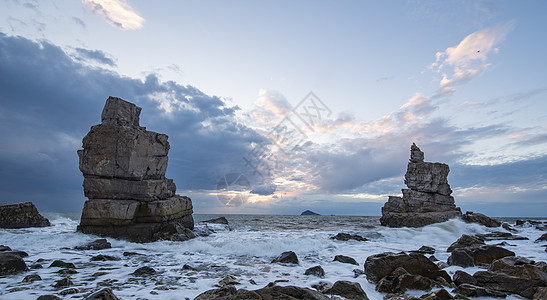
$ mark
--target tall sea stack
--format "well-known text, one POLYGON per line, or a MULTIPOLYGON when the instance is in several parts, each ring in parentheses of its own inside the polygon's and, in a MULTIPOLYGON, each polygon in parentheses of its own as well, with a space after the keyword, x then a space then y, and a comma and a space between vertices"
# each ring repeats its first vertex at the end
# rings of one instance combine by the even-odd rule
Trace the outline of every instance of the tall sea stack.
POLYGON ((125 239, 138 242, 147 242, 163 239, 182 238, 190 235, 194 225, 191 198, 175 195, 176 187, 173 180, 165 177, 167 167, 169 146, 167 135, 149 131, 138 125, 141 108, 120 98, 108 97, 102 113, 102 124, 93 126, 83 140, 83 149, 78 151, 80 169, 84 177, 83 187, 85 196, 89 199, 85 202, 78 231, 86 233, 125 239))
POLYGON ((454 198, 450 196, 452 192, 447 180, 447 177, 450 170, 448 165, 441 163, 424 162, 424 154, 413 142, 410 158, 405 176, 405 183, 409 189, 402 189, 403 197, 389 196, 388 202, 382 208, 382 216, 380 219, 381 225, 392 227, 421 227, 427 225, 446 221, 453 218, 462 216, 460 208, 455 206, 454 198))

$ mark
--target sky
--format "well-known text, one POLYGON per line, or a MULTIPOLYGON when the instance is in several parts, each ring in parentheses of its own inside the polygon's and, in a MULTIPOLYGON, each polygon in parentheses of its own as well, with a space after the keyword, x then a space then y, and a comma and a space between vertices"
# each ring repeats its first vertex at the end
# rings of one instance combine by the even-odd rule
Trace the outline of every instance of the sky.
POLYGON ((100 114, 108 96, 120 97, 143 108, 140 124, 150 130, 167 134, 171 145, 167 175, 177 184, 177 193, 192 198, 195 213, 242 214, 297 214, 308 209, 321 214, 352 215, 379 215, 389 195, 400 195, 412 142, 424 151, 426 161, 447 163, 451 170, 448 178, 458 207, 493 216, 547 216, 547 18, 547 1, 534 1, 159 1, 99 0, 66 1, 0 0, 0 203, 33 201, 41 212, 80 212, 85 201, 76 153, 90 127, 100 123, 100 114))

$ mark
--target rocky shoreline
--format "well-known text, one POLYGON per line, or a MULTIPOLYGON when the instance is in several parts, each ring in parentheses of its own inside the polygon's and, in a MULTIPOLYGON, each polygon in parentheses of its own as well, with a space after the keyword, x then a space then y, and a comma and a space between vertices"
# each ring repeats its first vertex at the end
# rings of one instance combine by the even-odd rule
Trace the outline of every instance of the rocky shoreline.
MULTIPOLYGON (((528 221, 517 221, 485 234, 463 235, 446 249, 438 249, 425 245, 417 249, 408 249, 404 252, 381 252, 365 257, 351 257, 341 253, 330 258, 334 262, 353 266, 353 278, 364 279, 375 285, 376 290, 382 294, 384 299, 396 300, 439 299, 471 299, 475 297, 505 298, 511 295, 518 295, 526 299, 544 299, 547 288, 547 264, 542 261, 533 261, 505 248, 510 242, 526 239, 517 233, 526 226, 545 227, 545 222, 533 224, 528 221), (447 260, 439 261, 434 257, 443 250, 451 254, 447 260), (422 291, 422 296, 416 296, 416 291, 422 291), (453 266, 463 267, 454 272, 453 266), (468 267, 475 272, 466 272, 468 267)), ((37 299, 61 299, 75 296, 87 299, 118 299, 115 294, 124 287, 116 282, 100 281, 101 277, 116 270, 107 266, 111 263, 133 266, 128 282, 157 281, 156 288, 149 293, 153 294, 176 287, 161 277, 162 269, 148 264, 149 259, 146 252, 124 251, 113 255, 110 240, 98 239, 63 251, 69 251, 73 257, 88 257, 89 262, 84 264, 79 260, 37 259, 27 262, 28 254, 22 249, 10 249, 8 245, 0 246, 0 277, 18 276, 22 279, 18 286, 12 286, 10 290, 25 290, 36 282, 47 282, 52 292, 37 299), (83 280, 76 276, 91 266, 97 267, 103 266, 83 280), (49 270, 50 278, 38 275, 36 270, 49 270), (87 285, 98 280, 100 284, 87 285)), ((252 289, 239 287, 242 279, 238 273, 216 278, 217 288, 203 292, 194 299, 334 299, 373 299, 359 282, 344 278, 334 282, 321 281, 329 273, 328 262, 301 270, 302 275, 317 279, 317 283, 307 286, 291 285, 292 277, 288 275, 263 286, 252 289)), ((300 270, 306 258, 298 257, 296 253, 289 251, 271 259, 271 267, 278 265, 300 270)), ((328 238, 337 242, 343 250, 345 245, 356 244, 366 247, 372 242, 358 235, 341 232, 328 238)), ((180 267, 185 277, 208 271, 214 279, 215 269, 223 266, 208 266, 195 262, 180 267)), ((202 223, 208 225, 215 224, 230 229, 225 217, 202 223)), ((541 248, 547 238, 545 233, 534 244, 541 248)))

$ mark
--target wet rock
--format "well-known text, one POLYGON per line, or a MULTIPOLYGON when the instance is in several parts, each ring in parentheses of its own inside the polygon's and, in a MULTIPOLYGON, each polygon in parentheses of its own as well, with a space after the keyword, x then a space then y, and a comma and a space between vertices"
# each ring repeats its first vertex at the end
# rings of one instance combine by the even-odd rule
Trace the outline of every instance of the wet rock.
POLYGON ((478 246, 485 245, 485 244, 484 240, 480 238, 480 237, 463 234, 459 239, 448 247, 447 252, 451 252, 456 249, 472 247, 473 246, 478 246))
POLYGON ((523 257, 508 256, 494 261, 489 267, 488 270, 493 272, 506 274, 507 275, 525 279, 531 282, 534 287, 547 286, 547 264, 540 262, 536 263, 523 257))
POLYGON ((485 245, 483 246, 479 246, 464 248, 460 248, 452 251, 451 255, 447 261, 449 265, 455 265, 465 267, 473 266, 478 265, 489 264, 498 259, 508 256, 514 256, 516 253, 495 245, 485 245))
POLYGON ((500 222, 496 220, 486 216, 484 214, 471 212, 472 211, 469 211, 462 215, 462 220, 468 223, 475 223, 488 227, 498 227, 502 224, 500 222))
POLYGON ((417 250, 415 250, 409 251, 413 253, 424 254, 433 254, 435 253, 435 249, 431 247, 427 246, 422 246, 417 250))
POLYGON ((129 252, 125 251, 127 252, 123 252, 123 256, 140 256, 145 255, 140 253, 134 252, 129 252))
POLYGON ((482 287, 497 291, 519 294, 523 292, 529 288, 533 287, 533 283, 528 279, 516 277, 501 273, 488 271, 477 271, 473 276, 477 281, 477 285, 482 287))
POLYGON ((72 263, 68 263, 60 260, 56 260, 52 262, 49 267, 69 268, 75 268, 74 264, 72 263))
POLYGON ((409 189, 402 189, 403 197, 389 196, 388 200, 382 208, 382 216, 379 221, 383 226, 396 227, 421 227, 432 224, 446 221, 461 216, 461 209, 455 206, 454 199, 451 195, 452 191, 448 183, 447 178, 449 171, 449 166, 441 163, 436 163, 424 162, 424 154, 414 143, 411 147, 411 155, 405 176, 405 183, 409 189))
POLYGON ((166 135, 149 131, 139 125, 140 107, 116 97, 109 97, 103 110, 101 124, 92 127, 83 140, 83 149, 78 151, 80 162, 79 166, 84 178, 83 186, 85 196, 89 199, 85 202, 78 231, 85 233, 124 239, 137 242, 147 242, 176 237, 181 233, 183 228, 191 230, 194 226, 191 198, 175 195, 176 187, 172 180, 165 177, 169 147, 166 135))
POLYGON ((25 276, 23 280, 21 281, 24 282, 32 282, 40 280, 42 280, 42 279, 39 275, 35 274, 31 274, 26 276, 25 276))
POLYGON ((33 264, 28 267, 31 269, 41 269, 44 267, 40 264, 33 264))
POLYGON ((68 287, 74 284, 73 283, 69 278, 63 278, 61 279, 56 281, 55 284, 51 285, 55 288, 61 288, 68 287))
POLYGON ((502 223, 502 228, 503 228, 509 231, 516 232, 517 232, 517 230, 511 227, 512 226, 507 223, 502 223))
POLYGON ((218 282, 218 286, 222 286, 233 285, 237 285, 241 284, 237 280, 233 275, 229 275, 227 276, 218 282))
POLYGON ((204 223, 221 224, 225 225, 229 225, 228 222, 228 220, 224 217, 220 217, 218 218, 202 221, 200 222, 204 223))
POLYGON ((13 254, 4 252, 0 252, 0 276, 16 274, 21 272, 28 271, 28 267, 22 258, 18 255, 13 254))
POLYGON ((362 275, 366 275, 365 274, 364 270, 358 269, 353 269, 354 277, 355 278, 356 278, 362 275))
POLYGON ((77 250, 98 250, 107 249, 111 248, 111 244, 105 239, 97 239, 93 241, 83 245, 77 246, 74 248, 77 250))
POLYGON ((277 257, 272 260, 272 263, 280 263, 295 264, 299 264, 299 261, 297 255, 292 251, 286 251, 288 252, 284 252, 279 256, 277 257))
POLYGON ((37 300, 61 300, 63 299, 59 297, 54 295, 42 295, 38 297, 37 300))
POLYGON ((413 275, 408 272, 403 268, 399 267, 390 274, 382 278, 378 283, 376 288, 379 292, 392 293, 404 293, 407 289, 420 290, 429 290, 433 287, 434 283, 431 279, 420 275, 413 275))
POLYGON ((74 294, 79 293, 79 290, 76 288, 68 288, 66 289, 65 289, 59 292, 59 294, 64 295, 74 294))
POLYGON ((16 228, 39 227, 43 227, 50 226, 49 220, 41 215, 40 215, 38 211, 32 202, 25 202, 23 203, 14 203, 0 204, 0 228, 16 228))
POLYGON ((547 241, 547 233, 543 234, 542 236, 535 240, 535 242, 546 241, 547 241))
POLYGON ((365 300, 369 299, 367 295, 362 288, 359 283, 346 281, 336 281, 331 288, 323 292, 326 294, 336 295, 341 296, 347 299, 365 300))
POLYGON ((309 268, 305 271, 304 275, 311 275, 316 276, 322 278, 325 276, 325 272, 321 266, 320 265, 313 267, 309 268))
POLYGON ((333 285, 326 282, 322 281, 317 284, 312 285, 311 287, 315 289, 320 292, 324 293, 324 292, 332 287, 332 286, 333 285))
POLYGON ((11 254, 16 255, 22 258, 30 256, 28 255, 29 254, 23 251, 17 250, 16 250, 13 250, 9 251, 5 251, 0 253, 7 254, 11 254))
POLYGON ((10 251, 13 250, 9 247, 4 245, 0 245, 0 252, 10 251))
POLYGON ((466 283, 463 283, 453 290, 453 292, 467 297, 487 297, 506 298, 506 294, 502 292, 497 291, 482 287, 481 287, 466 283))
POLYGON ((451 279, 448 273, 438 268, 438 266, 423 255, 411 253, 411 254, 386 252, 374 255, 368 257, 365 262, 364 269, 368 280, 375 282, 392 273, 396 269, 400 267, 404 269, 409 273, 413 275, 420 275, 435 280, 440 276, 450 283, 451 279))
POLYGON ((440 289, 438 290, 421 296, 420 299, 427 300, 450 300, 454 299, 451 294, 444 289, 440 289))
POLYGON ((493 240, 528 240, 528 238, 516 235, 506 232, 492 232, 492 233, 477 235, 477 237, 481 238, 481 239, 490 241, 493 240))
POLYGON ((306 288, 291 286, 277 286, 273 284, 271 284, 261 289, 252 291, 242 290, 244 289, 238 290, 233 286, 228 286, 221 288, 207 291, 197 296, 194 300, 228 300, 251 299, 296 299, 319 300, 328 300, 328 297, 316 291, 306 288))
POLYGON ((146 266, 139 268, 132 273, 132 275, 137 276, 147 276, 156 274, 155 268, 154 270, 153 268, 146 266))
POLYGON ((458 286, 462 284, 468 284, 475 285, 477 282, 475 278, 471 275, 463 271, 459 270, 457 270, 454 275, 453 278, 453 282, 458 286))
POLYGON ((342 255, 336 255, 333 260, 333 262, 336 261, 343 263, 351 264, 355 265, 359 265, 357 261, 351 257, 342 255))
POLYGON ((119 261, 120 259, 120 258, 112 256, 106 255, 96 255, 98 256, 93 256, 91 259, 91 261, 119 261))
POLYGON ((70 275, 79 273, 75 270, 71 268, 63 268, 65 269, 61 269, 56 272, 57 273, 63 275, 70 275))
POLYGON ((104 288, 91 294, 85 298, 83 299, 86 300, 118 300, 118 299, 110 288, 104 288))
POLYGON ((538 288, 533 296, 532 300, 540 300, 547 299, 547 287, 541 287, 539 288, 538 288))
POLYGON ((331 239, 343 241, 353 240, 360 241, 367 241, 369 240, 359 235, 355 234, 342 233, 338 233, 338 234, 332 237, 331 238, 331 239))

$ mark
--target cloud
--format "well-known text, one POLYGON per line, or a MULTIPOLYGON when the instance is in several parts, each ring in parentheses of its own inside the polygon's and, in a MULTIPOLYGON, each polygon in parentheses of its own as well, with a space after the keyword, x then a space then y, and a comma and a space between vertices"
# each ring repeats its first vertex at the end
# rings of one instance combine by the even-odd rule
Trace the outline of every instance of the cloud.
POLYGON ((77 17, 72 17, 73 22, 78 25, 85 29, 87 28, 87 26, 85 22, 81 19, 77 17))
POLYGON ((89 8, 94 12, 104 17, 108 23, 120 29, 126 30, 130 30, 142 28, 145 21, 132 7, 123 0, 82 0, 83 4, 89 8))
POLYGON ((446 95, 454 92, 454 86, 465 82, 477 76, 488 68, 487 58, 490 53, 497 53, 499 44, 504 41, 508 33, 514 28, 514 22, 505 22, 473 33, 465 37, 457 46, 449 47, 445 51, 436 53, 436 60, 430 67, 441 75, 440 86, 436 96, 446 95))
POLYGON ((78 167, 77 149, 81 148, 81 141, 91 126, 100 123, 100 115, 106 99, 111 95, 131 101, 142 107, 141 124, 150 130, 168 134, 171 146, 167 176, 174 179, 180 194, 187 190, 214 190, 220 177, 231 172, 249 173, 242 159, 251 149, 251 144, 265 141, 263 136, 236 120, 237 107, 228 106, 221 98, 207 95, 194 87, 181 85, 171 81, 161 82, 155 74, 150 74, 143 80, 126 77, 104 69, 87 66, 73 59, 59 47, 47 42, 36 43, 25 38, 10 36, 0 33, 0 129, 0 165, 0 200, 5 201, 34 201, 41 209, 61 211, 79 211, 83 203, 82 177, 78 167), (170 112, 162 106, 161 99, 167 95, 173 108, 170 112))
POLYGON ((81 61, 94 62, 112 67, 115 67, 116 65, 115 61, 111 58, 105 52, 98 50, 90 50, 82 48, 75 48, 76 53, 75 54, 74 58, 77 60, 81 61))

